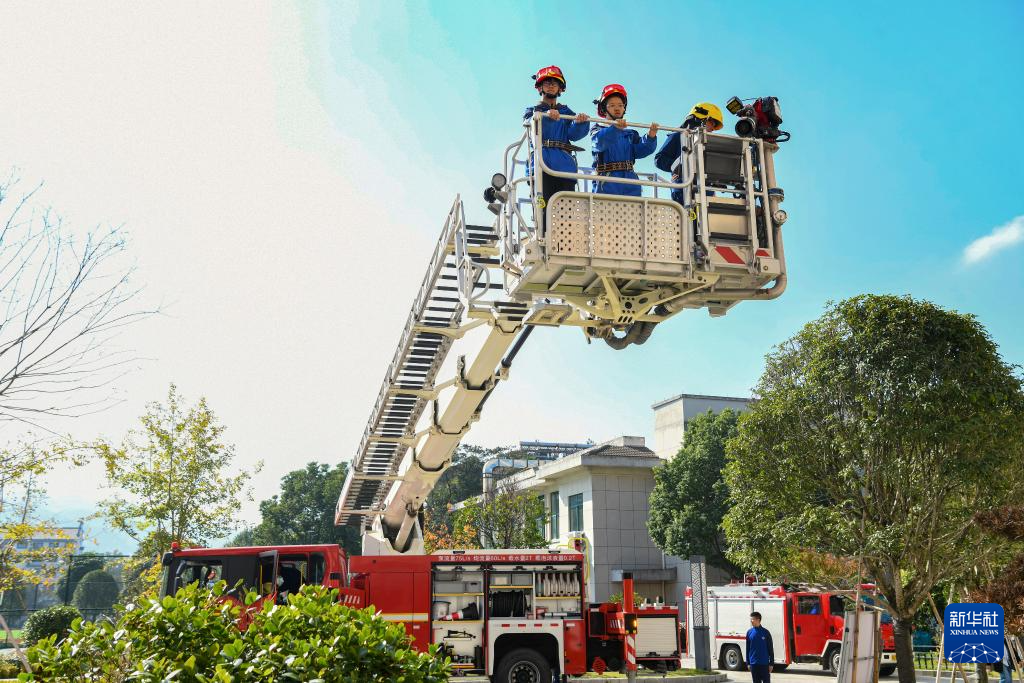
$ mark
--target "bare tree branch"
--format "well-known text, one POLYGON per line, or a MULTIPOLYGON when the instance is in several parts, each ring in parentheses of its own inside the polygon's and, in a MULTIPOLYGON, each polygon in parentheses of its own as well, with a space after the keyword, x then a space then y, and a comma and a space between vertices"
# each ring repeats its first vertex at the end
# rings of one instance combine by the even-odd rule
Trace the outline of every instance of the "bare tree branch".
POLYGON ((121 227, 98 229, 76 236, 52 210, 33 206, 40 184, 13 201, 18 180, 14 173, 0 183, 0 354, 0 421, 16 421, 36 425, 46 417, 75 417, 105 409, 115 402, 113 383, 128 371, 137 358, 132 351, 117 347, 114 340, 121 329, 157 312, 134 305, 142 289, 133 284, 134 267, 125 261, 126 240, 121 227))

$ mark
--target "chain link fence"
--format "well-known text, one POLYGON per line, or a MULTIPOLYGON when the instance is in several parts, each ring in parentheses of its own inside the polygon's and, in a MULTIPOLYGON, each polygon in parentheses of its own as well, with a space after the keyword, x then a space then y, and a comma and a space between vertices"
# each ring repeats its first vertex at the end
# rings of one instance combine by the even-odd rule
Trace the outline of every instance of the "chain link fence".
POLYGON ((20 641, 22 632, 28 619, 33 613, 58 605, 70 605, 78 609, 84 619, 94 621, 113 614, 113 607, 118 603, 124 589, 125 582, 123 562, 131 556, 116 554, 82 554, 69 556, 59 567, 36 570, 46 578, 42 583, 27 585, 0 593, 0 612, 11 630, 10 634, 0 628, 0 648, 13 647, 12 638, 20 641))

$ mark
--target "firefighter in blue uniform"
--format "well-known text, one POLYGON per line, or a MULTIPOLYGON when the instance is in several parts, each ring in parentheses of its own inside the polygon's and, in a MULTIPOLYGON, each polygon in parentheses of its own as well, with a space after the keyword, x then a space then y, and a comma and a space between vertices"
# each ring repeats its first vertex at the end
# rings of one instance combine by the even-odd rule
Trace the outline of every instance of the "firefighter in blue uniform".
MULTIPOLYGON (((681 132, 672 132, 655 155, 655 164, 657 168, 671 174, 672 182, 677 183, 682 182, 680 171, 680 158, 682 153, 681 132)), ((720 130, 723 126, 723 121, 721 109, 712 103, 702 102, 695 105, 680 127, 686 129, 694 129, 703 126, 710 132, 720 130)), ((685 205, 686 190, 674 189, 671 194, 672 199, 681 205, 685 205)))
MULTIPOLYGON (((534 84, 542 100, 537 104, 526 108, 523 119, 528 121, 537 111, 545 114, 541 130, 543 142, 542 158, 547 167, 554 171, 575 173, 579 170, 573 152, 583 150, 570 143, 586 136, 588 116, 584 114, 576 114, 568 107, 557 102, 558 98, 566 89, 566 80, 559 67, 552 65, 540 69, 534 77, 534 84), (561 119, 560 115, 574 116, 575 120, 561 119)), ((543 208, 554 194, 560 191, 575 191, 576 181, 570 178, 561 178, 542 173, 543 208)))
MULTIPOLYGON (((633 169, 636 159, 647 157, 656 149, 658 124, 652 123, 646 135, 642 139, 638 132, 626 127, 625 115, 627 103, 627 92, 621 84, 609 84, 603 89, 600 99, 595 101, 599 117, 613 120, 613 125, 594 124, 591 129, 592 150, 596 173, 602 177, 639 179, 633 169)), ((641 196, 641 185, 594 181, 594 192, 630 196, 641 196)))

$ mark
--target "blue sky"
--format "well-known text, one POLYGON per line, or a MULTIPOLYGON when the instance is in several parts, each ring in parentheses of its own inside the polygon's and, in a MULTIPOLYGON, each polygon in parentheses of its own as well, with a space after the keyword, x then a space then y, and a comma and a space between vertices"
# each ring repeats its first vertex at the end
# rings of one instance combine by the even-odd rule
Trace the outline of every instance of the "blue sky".
MULTIPOLYGON (((541 352, 559 358, 550 366, 534 355, 525 364, 566 368, 579 384, 623 399, 621 406, 638 424, 650 419, 644 409, 655 400, 681 391, 744 394, 757 378, 764 353, 822 310, 825 302, 865 292, 909 294, 977 315, 989 328, 1008 361, 1024 362, 1024 335, 1017 301, 1024 292, 1023 245, 1008 246, 969 268, 961 264, 964 246, 1024 213, 1023 173, 1007 137, 1024 102, 1020 37, 1024 28, 1024 4, 984 2, 969 7, 951 3, 639 3, 626 10, 610 3, 445 3, 335 7, 308 17, 320 39, 326 39, 331 60, 313 71, 313 83, 336 120, 352 109, 372 111, 400 148, 408 145, 419 153, 408 172, 424 162, 440 190, 435 211, 441 215, 453 190, 468 196, 468 215, 487 220, 476 197, 504 145, 515 136, 520 110, 534 99, 529 76, 538 66, 556 62, 566 71, 569 85, 563 100, 577 111, 592 111, 591 101, 606 82, 621 82, 630 90, 630 117, 677 125, 693 102, 772 94, 780 98, 791 139, 776 158, 790 219, 785 229, 791 287, 779 302, 741 304, 724 320, 690 312, 661 327, 646 348, 618 354, 596 346, 585 348, 571 331, 544 331, 552 338, 541 352), (333 85, 339 73, 356 79, 364 90, 339 92, 333 85)), ((517 378, 533 373, 520 367, 517 378)))
MULTIPOLYGON (((121 438, 173 380, 189 399, 204 395, 226 426, 240 465, 267 463, 253 484, 256 501, 276 493, 281 475, 309 460, 337 463, 353 455, 445 214, 457 192, 464 195, 469 219, 490 222, 479 193, 499 166, 502 149, 519 134, 522 110, 536 99, 529 76, 540 66, 558 63, 568 75, 567 105, 588 113, 601 86, 621 82, 630 90, 630 118, 677 125, 695 101, 778 95, 792 139, 777 157, 778 178, 786 193, 789 290, 776 302, 742 303, 723 319, 687 311, 658 328, 648 344, 617 353, 570 330, 539 329, 467 440, 489 446, 530 439, 579 441, 653 432, 652 403, 682 392, 746 396, 760 374, 764 355, 835 300, 865 292, 909 294, 979 316, 1010 363, 1024 363, 1020 300, 1024 299, 1024 171, 1015 142, 1024 101, 1024 5, 1018 2, 940 3, 475 3, 445 2, 122 5, 105 15, 88 6, 9 3, 0 7, 0 56, 18 105, 0 108, 0 168, 17 167, 28 185, 45 179, 44 198, 79 229, 105 223, 126 225, 147 303, 164 303, 165 314, 125 332, 120 341, 144 360, 120 387, 124 401, 110 411, 51 428, 82 438, 121 438)), ((51 477, 51 506, 69 520, 88 512, 105 493, 99 468, 51 477)), ((16 425, 6 425, 5 440, 23 438, 16 425)), ((241 515, 254 521, 255 504, 246 504, 241 515)))

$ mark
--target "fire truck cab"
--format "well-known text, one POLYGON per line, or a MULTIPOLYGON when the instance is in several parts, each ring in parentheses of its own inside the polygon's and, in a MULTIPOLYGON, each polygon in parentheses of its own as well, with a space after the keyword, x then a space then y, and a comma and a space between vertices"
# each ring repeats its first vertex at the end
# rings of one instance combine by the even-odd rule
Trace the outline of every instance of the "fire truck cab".
MULTIPOLYGON (((766 583, 735 583, 731 585, 708 588, 708 616, 713 658, 717 659, 720 668, 732 671, 743 670, 746 665, 746 633, 750 626, 750 613, 756 611, 762 614, 762 625, 773 635, 775 670, 781 670, 793 662, 820 663, 827 671, 838 673, 840 663, 845 611, 851 608, 852 602, 845 592, 833 592, 813 587, 766 583)), ((883 650, 879 675, 890 676, 896 669, 895 645, 892 621, 884 612, 881 627, 883 650)), ((692 594, 688 588, 686 595, 687 637, 688 650, 692 649, 692 594)), ((870 595, 863 600, 870 602, 870 595)))

